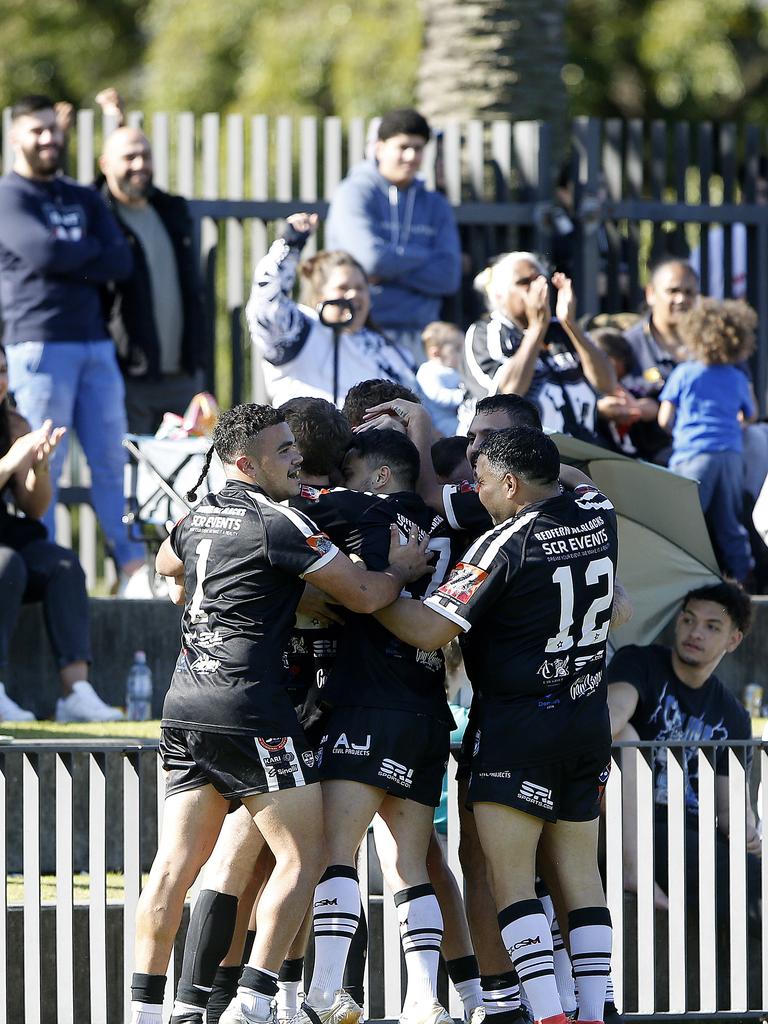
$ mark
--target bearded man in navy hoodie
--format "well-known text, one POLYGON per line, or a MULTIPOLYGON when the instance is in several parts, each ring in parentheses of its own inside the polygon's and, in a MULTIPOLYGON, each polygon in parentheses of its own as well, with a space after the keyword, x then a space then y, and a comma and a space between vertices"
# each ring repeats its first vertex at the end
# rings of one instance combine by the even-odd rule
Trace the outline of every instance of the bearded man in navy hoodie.
POLYGON ((443 298, 454 293, 459 286, 461 257, 459 237, 450 205, 440 193, 426 190, 424 182, 417 177, 431 132, 427 121, 414 109, 398 109, 385 114, 380 122, 373 160, 357 164, 337 189, 330 207, 326 231, 327 248, 346 250, 360 262, 371 280, 372 319, 387 337, 413 356, 417 365, 424 359, 420 333, 429 322, 438 319, 443 298))
MULTIPOLYGON (((94 507, 111 551, 124 579, 138 569, 144 562, 144 546, 131 540, 122 521, 124 452, 121 443, 126 427, 123 383, 102 310, 100 287, 109 281, 129 276, 132 266, 131 251, 119 227, 96 191, 85 187, 60 173, 64 139, 50 98, 34 94, 18 101, 12 109, 10 135, 14 158, 12 169, 0 179, 0 294, 10 382, 19 410, 35 430, 48 420, 58 427, 74 427, 90 466, 94 507)), ((66 448, 66 439, 58 445, 50 464, 53 497, 43 520, 52 536, 57 487, 66 448)))

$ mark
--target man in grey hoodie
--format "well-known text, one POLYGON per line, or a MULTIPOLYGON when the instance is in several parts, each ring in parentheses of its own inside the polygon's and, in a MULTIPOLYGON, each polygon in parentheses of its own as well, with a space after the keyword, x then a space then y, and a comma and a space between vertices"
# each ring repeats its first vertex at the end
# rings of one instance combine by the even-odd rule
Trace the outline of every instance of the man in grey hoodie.
POLYGON ((326 230, 326 247, 345 250, 354 256, 370 276, 373 320, 383 333, 409 353, 418 365, 424 358, 420 335, 426 324, 438 318, 443 297, 456 292, 460 281, 460 243, 451 207, 441 194, 426 190, 424 182, 417 177, 431 132, 427 121, 414 109, 401 109, 387 112, 380 122, 373 160, 357 164, 339 186, 331 203, 326 230))

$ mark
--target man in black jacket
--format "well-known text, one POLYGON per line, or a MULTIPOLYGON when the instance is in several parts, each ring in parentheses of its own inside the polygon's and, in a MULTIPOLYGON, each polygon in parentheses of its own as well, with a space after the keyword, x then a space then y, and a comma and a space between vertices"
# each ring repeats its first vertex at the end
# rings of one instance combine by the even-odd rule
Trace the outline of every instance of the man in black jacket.
POLYGON ((108 136, 99 163, 105 179, 101 194, 114 214, 134 253, 134 270, 129 278, 111 283, 104 292, 110 332, 115 342, 126 385, 126 407, 129 429, 136 433, 154 433, 166 411, 182 414, 193 395, 201 389, 205 342, 204 317, 200 283, 192 237, 192 224, 186 199, 163 192, 153 185, 152 150, 146 137, 136 128, 120 127, 108 136))

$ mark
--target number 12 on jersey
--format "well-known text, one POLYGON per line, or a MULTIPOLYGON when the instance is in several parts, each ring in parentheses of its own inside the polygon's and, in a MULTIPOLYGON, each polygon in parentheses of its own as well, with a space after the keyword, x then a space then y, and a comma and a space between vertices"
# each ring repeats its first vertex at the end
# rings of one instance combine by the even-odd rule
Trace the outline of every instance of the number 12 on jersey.
MULTIPOLYGON (((598 585, 602 579, 607 579, 607 592, 595 598, 589 606, 581 623, 577 647, 584 647, 603 642, 607 637, 610 625, 610 616, 614 590, 614 566, 610 558, 606 557, 588 562, 585 572, 585 583, 589 588, 598 585)), ((574 644, 574 636, 571 631, 574 624, 574 590, 573 567, 569 565, 564 565, 555 570, 552 576, 552 582, 558 585, 560 594, 560 611, 559 626, 557 634, 549 638, 545 649, 548 654, 569 650, 574 644)))

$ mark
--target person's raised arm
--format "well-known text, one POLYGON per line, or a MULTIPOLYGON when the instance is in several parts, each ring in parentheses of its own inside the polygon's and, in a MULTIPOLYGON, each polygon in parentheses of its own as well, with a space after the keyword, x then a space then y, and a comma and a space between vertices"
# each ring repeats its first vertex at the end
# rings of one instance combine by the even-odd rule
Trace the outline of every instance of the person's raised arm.
POLYGON ((353 562, 341 552, 320 568, 311 572, 311 583, 351 611, 361 613, 373 613, 395 601, 406 584, 433 572, 427 551, 428 535, 419 543, 417 528, 411 531, 407 544, 401 545, 398 527, 394 524, 391 529, 388 567, 383 572, 373 572, 353 562))
POLYGON ((282 237, 274 242, 267 253, 256 265, 249 299, 246 308, 246 317, 252 341, 261 351, 264 358, 274 365, 280 365, 295 357, 304 344, 311 325, 291 295, 296 277, 296 269, 303 246, 318 226, 317 214, 299 213, 287 217, 287 225, 282 237))
POLYGON ((535 368, 551 318, 548 301, 548 285, 545 277, 541 274, 532 283, 525 295, 525 303, 527 324, 517 351, 504 362, 497 372, 494 379, 496 393, 525 396, 530 388, 535 368))
POLYGON ((576 318, 576 308, 575 295, 570 278, 561 273, 555 273, 552 277, 552 283, 557 290, 556 315, 573 344, 581 363, 585 377, 597 392, 612 394, 618 384, 614 367, 607 355, 594 344, 581 329, 576 318))
POLYGON ((434 440, 432 420, 427 410, 419 404, 401 399, 397 399, 371 407, 365 412, 365 422, 372 421, 383 415, 394 417, 405 427, 406 434, 419 451, 420 461, 420 470, 416 491, 426 504, 441 514, 444 514, 443 499, 443 486, 439 481, 434 471, 431 453, 431 447, 434 440))

